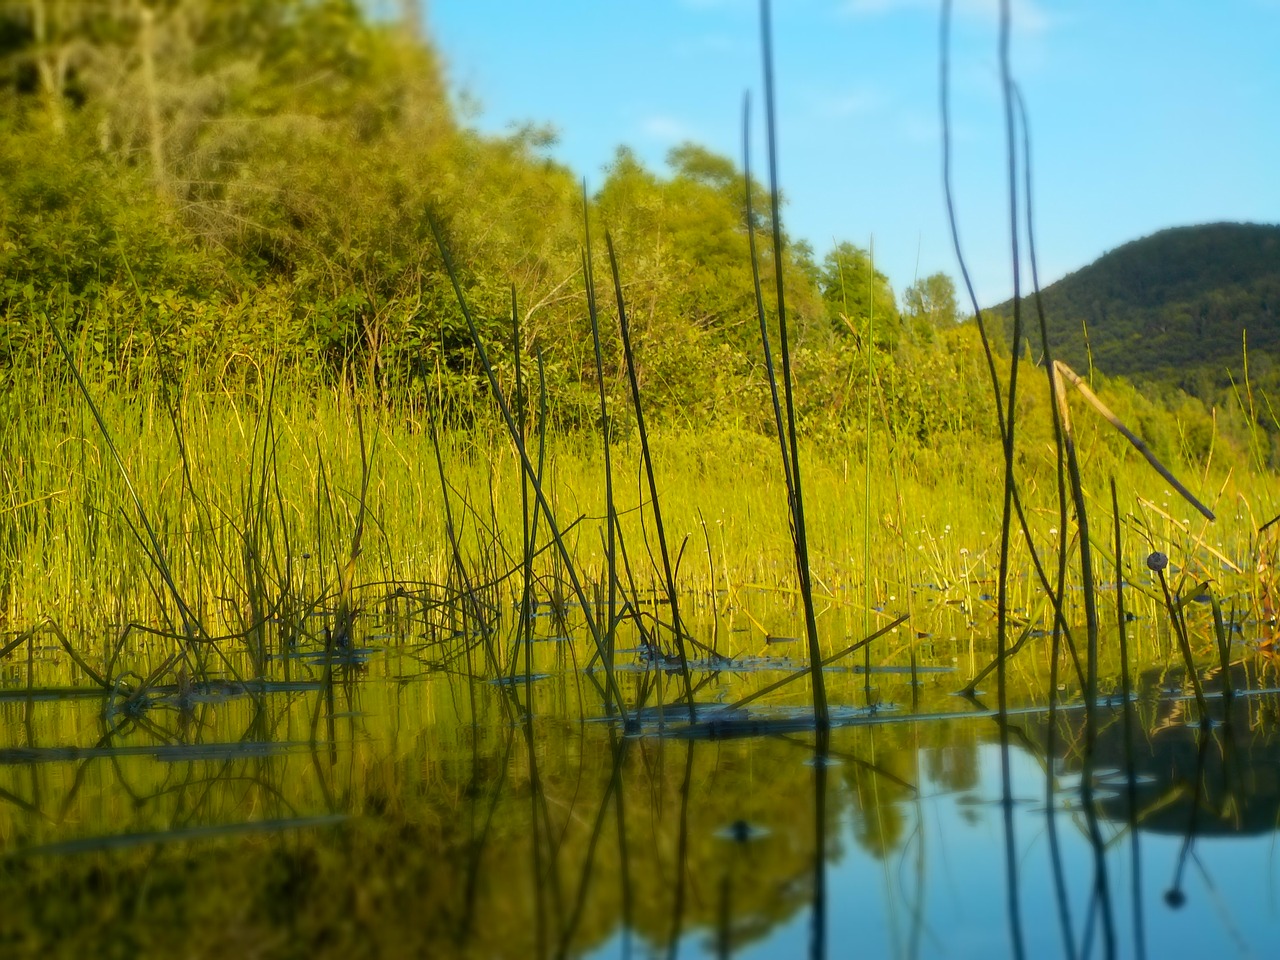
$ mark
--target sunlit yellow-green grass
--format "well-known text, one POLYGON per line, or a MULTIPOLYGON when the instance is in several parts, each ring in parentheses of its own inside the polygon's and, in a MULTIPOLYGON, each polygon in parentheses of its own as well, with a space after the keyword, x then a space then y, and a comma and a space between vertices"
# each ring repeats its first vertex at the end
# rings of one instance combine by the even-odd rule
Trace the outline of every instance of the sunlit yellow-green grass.
MULTIPOLYGON (((65 672, 43 676, 44 682, 87 683, 86 672, 57 650, 70 645, 104 680, 130 669, 144 678, 187 642, 200 666, 245 677, 263 674, 281 644, 324 640, 341 603, 362 614, 392 617, 435 639, 476 629, 476 608, 463 597, 482 597, 491 617, 513 609, 521 594, 525 504, 519 459, 509 438, 490 416, 441 432, 443 488, 429 425, 414 408, 360 403, 344 392, 188 392, 169 401, 160 389, 142 394, 93 393, 108 434, 103 434, 82 397, 10 398, 0 430, 0 622, 5 646, 35 628, 65 672), (455 558, 446 518, 444 486, 459 554, 455 558)), ((801 448, 811 564, 819 604, 861 617, 867 633, 901 613, 921 615, 925 595, 980 606, 995 592, 1001 501, 999 444, 986 435, 948 434, 927 446, 873 431, 869 451, 863 438, 812 440, 801 448)), ((795 568, 776 439, 756 433, 719 426, 657 430, 653 443, 661 506, 677 567, 677 587, 689 612, 737 612, 743 628, 717 641, 717 651, 735 655, 795 626, 753 617, 751 596, 762 589, 786 596, 795 590, 795 568)), ((1115 582, 1109 478, 1118 482, 1131 608, 1154 614, 1160 597, 1142 560, 1152 549, 1168 553, 1180 582, 1205 583, 1243 618, 1253 589, 1258 525, 1266 516, 1270 481, 1223 453, 1205 462, 1170 464, 1219 517, 1210 525, 1117 437, 1082 414, 1078 428, 1099 586, 1115 582)), ((587 599, 604 601, 607 577, 603 459, 598 436, 588 431, 539 439, 533 430, 528 446, 587 599)), ((1030 404, 1017 457, 1020 488, 1036 550, 1051 581, 1062 536, 1072 557, 1079 546, 1075 523, 1058 519, 1055 455, 1041 411, 1030 404)), ((627 563, 617 562, 623 593, 635 599, 659 593, 653 520, 636 445, 620 441, 613 449, 614 486, 627 563)), ((551 610, 578 610, 561 553, 552 545, 545 517, 536 516, 533 598, 551 610)), ((1047 602, 1023 535, 1014 533, 1011 605, 1025 619, 1045 619, 1047 602)), ((8 676, 23 679, 24 648, 13 648, 8 676)), ((843 637, 823 638, 828 653, 843 647, 843 637)))

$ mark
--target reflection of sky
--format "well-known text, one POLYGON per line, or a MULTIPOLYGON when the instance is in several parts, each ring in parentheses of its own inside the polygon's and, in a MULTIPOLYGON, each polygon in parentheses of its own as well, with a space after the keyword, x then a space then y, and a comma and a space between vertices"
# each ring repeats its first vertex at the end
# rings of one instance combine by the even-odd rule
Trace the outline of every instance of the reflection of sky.
MULTIPOLYGON (((547 876, 535 877, 534 841, 556 844, 565 905, 585 883, 590 892, 569 943, 598 958, 664 956, 681 823, 689 827, 681 957, 715 956, 723 878, 732 879, 729 920, 757 937, 732 955, 759 958, 806 956, 810 939, 814 768, 802 736, 753 737, 712 742, 642 736, 617 753, 605 723, 568 724, 548 706, 566 701, 577 678, 562 675, 535 683, 534 750, 498 707, 506 689, 479 683, 473 702, 445 676, 407 684, 364 681, 336 692, 333 755, 305 743, 323 698, 269 699, 280 741, 260 740, 260 707, 247 697, 212 698, 202 705, 198 729, 161 698, 141 725, 103 740, 99 700, 84 698, 0 703, 0 791, 33 803, 0 803, 0 849, 120 838, 121 869, 146 862, 203 898, 231 871, 245 882, 227 896, 262 897, 283 850, 313 851, 317 864, 315 902, 334 902, 381 883, 406 893, 378 917, 387 930, 448 930, 459 921, 470 863, 479 867, 469 956, 532 956, 534 912, 541 903, 553 938, 571 910, 555 915, 547 876), (154 833, 229 827, 217 858, 200 855, 185 863, 151 852, 154 833), (609 795, 615 758, 621 765, 633 922, 652 939, 623 936, 616 798, 609 795), (292 830, 263 846, 260 821, 328 813, 355 814, 342 830, 292 830), (550 820, 531 828, 532 756, 550 820), (328 777, 350 789, 335 808, 328 777), (422 905, 422 877, 437 885, 430 906, 422 905), (480 723, 446 705, 476 707, 480 723)), ((1000 729, 989 716, 913 720, 886 712, 892 722, 835 729, 827 778, 827 957, 1001 957, 1010 955, 999 749, 989 742, 1000 729), (887 774, 921 787, 917 795, 887 774)), ((1182 880, 1187 905, 1179 912, 1165 905, 1183 843, 1176 832, 1141 835, 1148 957, 1269 955, 1280 934, 1274 833, 1198 839, 1182 880)), ((1042 758, 1020 747, 1011 751, 1020 901, 1027 958, 1063 957, 1051 869, 1042 758)), ((1229 757, 1241 782, 1255 785, 1248 813, 1274 806, 1278 755, 1270 693, 1238 697, 1231 727, 1217 726, 1208 759, 1229 757)), ((1120 823, 1102 823, 1118 956, 1133 956, 1130 845, 1120 823)), ((1094 865, 1078 809, 1056 815, 1077 940, 1085 926, 1094 865)), ((1187 759, 1185 701, 1140 702, 1152 733, 1141 767, 1151 773, 1187 759)), ((1030 744, 1043 743, 1043 713, 1012 716, 1030 744)), ((921 709, 966 709, 940 688, 921 709)), ((45 858, 46 866, 77 876, 82 860, 45 858)), ((1233 670, 1237 688, 1258 691, 1259 677, 1233 670)), ((22 874, 9 873, 8 896, 27 891, 22 874)), ((107 890, 105 898, 130 896, 120 884, 107 890)), ((908 699, 883 676, 892 700, 908 699)), ((1095 939, 1091 957, 1106 955, 1095 939)))
MULTIPOLYGON (((827 870, 827 956, 988 958, 1011 955, 1003 821, 1000 797, 1000 751, 994 744, 980 747, 978 786, 968 793, 937 792, 935 784, 923 783, 920 802, 906 804, 905 841, 881 863, 854 842, 852 817, 841 817, 837 841, 828 845, 842 854, 827 870), (918 955, 911 952, 912 937, 918 937, 918 955)), ((1152 957, 1213 956, 1270 956, 1280 934, 1280 890, 1277 886, 1276 835, 1198 839, 1183 876, 1186 905, 1175 911, 1164 903, 1182 847, 1181 837, 1140 834, 1147 955, 1152 957)), ((1015 796, 1028 801, 1015 804, 1014 824, 1025 955, 1032 958, 1064 956, 1051 867, 1049 838, 1043 809, 1044 777, 1041 761, 1015 748, 1010 756, 1015 796)), ((1086 921, 1094 870, 1085 825, 1077 812, 1065 812, 1057 820, 1063 869, 1078 950, 1086 921)), ((1119 825, 1103 822, 1102 832, 1110 847, 1105 859, 1118 956, 1134 956, 1131 845, 1119 825)), ((734 952, 736 958, 808 957, 812 918, 806 910, 774 929, 769 939, 734 952)), ((715 955, 714 931, 688 931, 680 956, 715 955)), ((622 956, 620 935, 592 956, 622 956)), ((1089 955, 1105 956, 1101 941, 1095 939, 1089 955)), ((844 789, 838 776, 828 780, 831 793, 844 789)), ((646 952, 633 943, 633 956, 646 952)))

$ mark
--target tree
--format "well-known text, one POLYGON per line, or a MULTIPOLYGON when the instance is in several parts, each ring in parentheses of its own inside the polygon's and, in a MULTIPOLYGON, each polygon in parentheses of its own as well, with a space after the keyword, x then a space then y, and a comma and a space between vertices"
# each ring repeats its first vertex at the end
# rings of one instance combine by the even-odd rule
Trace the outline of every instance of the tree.
POLYGON ((849 242, 841 242, 825 256, 819 276, 820 289, 830 322, 837 330, 860 337, 871 331, 877 343, 893 345, 901 329, 901 320, 892 288, 886 275, 875 269, 871 253, 849 242))
POLYGON ((955 287, 950 277, 939 272, 917 281, 908 287, 904 294, 904 309, 907 317, 918 323, 924 323, 936 328, 948 327, 958 320, 958 312, 955 287))

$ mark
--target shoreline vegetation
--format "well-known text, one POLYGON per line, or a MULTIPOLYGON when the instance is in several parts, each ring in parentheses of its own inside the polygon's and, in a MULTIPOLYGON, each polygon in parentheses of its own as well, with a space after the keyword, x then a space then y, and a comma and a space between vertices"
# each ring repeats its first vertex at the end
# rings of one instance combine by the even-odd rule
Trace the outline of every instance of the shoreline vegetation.
MULTIPOLYGON (((417 944, 468 954, 568 955, 633 931, 670 949, 715 922, 722 955, 812 905, 811 956, 825 952, 828 868, 846 819, 889 887, 925 889, 924 806, 964 808, 955 822, 981 825, 983 867, 1001 835, 1010 953, 1058 933, 1076 956, 1068 890, 1084 890, 1082 948, 1115 957, 1124 903, 1107 883, 1123 837, 1138 876, 1140 819, 1155 812, 1166 832, 1189 820, 1166 903, 1176 908, 1196 829, 1273 829, 1275 793, 1251 790, 1273 769, 1277 424, 1267 361, 1200 395, 1068 367, 1054 352, 1035 266, 1027 126, 1008 66, 1008 3, 1001 19, 1013 262, 1030 264, 1032 293, 1001 312, 962 317, 950 279, 928 276, 897 297, 867 251, 842 241, 822 258, 783 234, 775 150, 768 0, 761 2, 768 183, 691 143, 677 148, 659 175, 622 148, 594 196, 544 155, 548 130, 484 138, 456 119, 431 44, 345 0, 272 3, 46 7, 0 12, 0 299, 0 703, 13 741, 0 744, 0 882, 18 908, 0 924, 0 943, 41 949, 90 937, 119 956, 236 939, 311 953, 417 944), (1020 925, 1027 831, 1044 836, 1059 919, 1020 925), (1207 774, 1215 749, 1225 765, 1249 759, 1247 802, 1207 774), (752 926, 731 923, 730 881, 740 879, 752 926), (914 844, 915 884, 888 858, 914 844), (776 830, 771 862, 740 860, 776 830), (1166 754, 1138 762, 1146 733, 1166 754), (1022 802, 1042 776, 1043 808, 1022 802), (208 927, 191 941, 175 916, 208 927), (717 901, 705 878, 724 863, 717 901)), ((949 4, 944 2, 940 80, 946 130, 949 4)), ((1143 956, 1142 892, 1134 879, 1132 938, 1143 956)), ((996 899, 989 872, 967 886, 996 899)), ((911 907, 913 938, 933 922, 911 907)))
MULTIPOLYGON (((562 553, 537 528, 527 499, 510 495, 530 481, 500 423, 478 410, 462 430, 407 416, 405 407, 363 401, 345 386, 311 392, 264 382, 256 390, 210 391, 179 384, 131 392, 86 384, 54 398, 9 395, 4 429, 12 506, 4 515, 2 622, 14 680, 36 687, 97 686, 121 704, 205 682, 289 681, 301 655, 361 659, 371 644, 421 647, 430 669, 453 669, 464 659, 478 676, 513 676, 534 666, 519 660, 525 618, 551 617, 553 635, 578 635, 591 622, 608 641, 606 663, 624 648, 660 665, 676 655, 668 609, 676 589, 700 630, 690 655, 699 669, 756 657, 793 638, 795 623, 777 618, 776 600, 800 615, 785 479, 775 466, 776 440, 742 425, 709 431, 664 425, 643 448, 635 433, 611 440, 605 461, 598 431, 525 430, 539 485, 560 522, 562 553), (651 463, 676 557, 673 585, 664 584, 656 561, 644 464, 651 463), (583 578, 586 604, 572 596, 569 570, 583 578), (605 533, 612 527, 622 550, 611 559, 605 533), (606 617, 602 610, 611 582, 617 594, 606 617), (611 508, 600 498, 612 475, 611 508)), ((809 570, 825 623, 860 616, 864 632, 892 631, 874 648, 876 669, 966 666, 972 687, 986 672, 973 644, 996 624, 1000 517, 989 485, 1003 455, 1000 441, 975 430, 940 434, 928 444, 880 430, 865 438, 807 436, 800 442, 810 500, 809 570), (942 606, 956 605, 965 616, 949 637, 931 636, 942 606)), ((1271 646, 1261 528, 1272 493, 1268 476, 1221 455, 1170 462, 1201 491, 1218 520, 1211 526, 1108 424, 1077 400, 1076 439, 1087 451, 1081 478, 1090 500, 1113 479, 1132 506, 1122 512, 1130 614, 1159 622, 1165 616, 1160 587, 1143 569, 1153 550, 1175 558, 1176 592, 1226 604, 1236 638, 1257 649, 1271 646)), ((1018 466, 1029 530, 1042 551, 1079 549, 1073 536, 1063 545, 1051 436, 1022 447, 1018 466)), ((1025 543, 1014 538, 1006 553, 1013 580, 1008 605, 1023 643, 1052 629, 1053 610, 1041 593, 1025 543)), ((820 655, 832 658, 853 635, 824 636, 820 655)), ((1116 683, 1116 650, 1106 650, 1104 681, 1116 683)), ((1019 408, 1027 434, 1037 429, 1034 405, 1019 408)), ((1108 550, 1100 580, 1115 579, 1114 553, 1108 550)))
MULTIPOLYGON (((0 13, 6 65, 0 85, 0 387, 56 398, 68 381, 52 333, 62 334, 88 382, 113 390, 145 392, 173 382, 212 392, 245 392, 273 378, 296 390, 348 389, 354 396, 463 428, 490 411, 491 396, 427 221, 435 218, 497 372, 509 382, 516 357, 540 355, 550 425, 557 431, 591 429, 600 417, 582 271, 583 213, 579 182, 544 153, 555 132, 532 124, 502 138, 469 130, 451 105, 438 52, 409 26, 373 19, 349 0, 292 0, 256 7, 174 4, 144 22, 134 11, 50 8, 40 24, 24 9, 0 13), (521 311, 518 345, 510 340, 511 287, 521 311)), ((687 142, 671 150, 666 171, 649 170, 622 146, 585 211, 599 236, 611 232, 623 278, 646 413, 655 426, 738 425, 768 433, 773 429, 753 295, 751 239, 767 291, 779 269, 790 322, 799 431, 839 441, 866 429, 863 396, 877 394, 875 419, 895 438, 991 429, 977 334, 957 302, 955 283, 940 273, 895 292, 865 249, 844 239, 822 254, 773 231, 774 211, 758 202, 746 228, 744 177, 736 161, 687 142)), ((1272 464, 1276 418, 1239 402, 1216 370, 1197 392, 1143 382, 1135 426, 1163 456, 1204 457, 1214 437, 1250 449, 1261 436, 1272 464)), ((605 398, 620 436, 633 421, 616 321, 600 325, 605 398)), ((1245 346, 1234 336, 1223 349, 1241 387, 1245 346)), ((1231 281, 1234 272, 1211 262, 1203 271, 1210 285, 1231 281)), ((1255 384, 1270 385, 1271 365, 1258 356, 1250 373, 1255 384)), ((1081 373, 1095 374, 1073 348, 1063 356, 1081 373)), ((1267 320, 1267 288, 1257 287, 1259 325, 1267 320)), ((1182 244, 1201 255, 1208 240, 1182 244)))
MULTIPOLYGON (((476 135, 453 115, 436 53, 426 39, 348 3, 296 1, 260 9, 176 7, 153 20, 90 10, 39 25, 20 12, 3 14, 15 60, 0 86, 0 305, 0 477, 0 624, 10 638, 51 623, 101 636, 130 623, 191 639, 310 629, 282 622, 332 606, 341 637, 351 616, 418 582, 446 586, 473 564, 505 587, 535 578, 565 591, 579 569, 615 592, 608 634, 618 623, 619 536, 638 580, 650 586, 654 510, 666 506, 672 534, 665 603, 699 583, 711 597, 760 581, 804 593, 795 573, 812 568, 815 584, 860 584, 866 611, 1000 551, 991 485, 1002 470, 1004 424, 992 417, 983 338, 944 275, 925 278, 897 297, 867 251, 842 241, 822 258, 778 229, 779 206, 732 161, 689 143, 672 150, 667 174, 651 172, 621 147, 600 190, 584 200, 570 174, 542 154, 552 133, 532 126, 501 138, 476 135), (814 462, 813 553, 787 575, 793 454, 814 462), (609 300, 594 305, 582 251, 584 219, 608 238, 619 303, 629 305, 626 343, 609 300), (783 375, 766 360, 781 331, 760 289, 788 304, 783 375), (767 439, 791 425, 801 442, 771 475, 767 439), (521 470, 494 400, 510 401, 530 469, 521 470), (542 483, 571 532, 548 537, 542 483), (944 556, 934 538, 955 526, 958 555, 944 556), (43 68, 58 49, 74 68, 52 77, 43 68), (655 474, 647 493, 629 482, 642 463, 655 474), (600 436, 617 453, 601 475, 600 436), (612 482, 619 503, 604 505, 598 492, 612 482), (308 595, 294 595, 309 562, 308 595)), ((1115 474, 1142 544, 1250 570, 1259 528, 1275 503, 1264 486, 1276 452, 1269 395, 1242 377, 1222 404, 1091 373, 1092 388, 1174 473, 1190 477, 1234 524, 1208 534, 1141 465, 1123 439, 1086 414, 1077 426, 1086 485, 1094 497, 1115 474)), ((1004 414, 1020 425, 1014 455, 1036 533, 1066 528, 1045 491, 1056 488, 1055 408, 1039 393, 1022 390, 1004 414)), ((990 344, 1003 371, 1013 358, 994 329, 990 344)), ((250 671, 262 671, 267 649, 258 637, 250 671)))

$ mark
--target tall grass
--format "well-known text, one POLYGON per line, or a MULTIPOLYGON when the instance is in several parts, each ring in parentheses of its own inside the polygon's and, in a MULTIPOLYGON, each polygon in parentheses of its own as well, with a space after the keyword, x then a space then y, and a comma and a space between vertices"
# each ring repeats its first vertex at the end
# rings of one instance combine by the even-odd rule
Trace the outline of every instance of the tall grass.
MULTIPOLYGON (((822 650, 816 622, 804 500, 800 452, 797 439, 797 419, 785 297, 783 243, 781 223, 770 8, 769 0, 762 0, 760 8, 771 214, 772 218, 772 246, 775 282, 775 306, 780 350, 783 393, 785 400, 785 434, 777 403, 777 389, 772 386, 783 470, 786 478, 798 586, 803 606, 811 677, 814 720, 819 729, 827 727, 830 719, 822 670, 822 650)), ((765 356, 770 352, 757 264, 753 255, 752 265, 765 356)), ((748 212, 748 230, 754 229, 748 212)), ((748 167, 748 194, 750 183, 748 167)))
MULTIPOLYGON (((363 457, 356 398, 339 391, 312 396, 281 385, 254 398, 180 385, 182 441, 156 394, 104 394, 94 402, 169 563, 170 576, 216 646, 245 678, 256 675, 253 650, 267 650, 267 674, 285 670, 291 650, 322 647, 342 594, 339 572, 349 558, 365 489, 362 551, 348 589, 358 616, 356 642, 395 621, 407 636, 432 644, 432 659, 447 662, 455 628, 450 612, 462 599, 449 581, 456 562, 444 521, 444 496, 428 429, 396 409, 364 409, 365 438, 377 436, 375 458, 363 457)), ((134 502, 93 415, 73 393, 30 403, 0 423, 6 458, 0 473, 0 572, 8 637, 51 621, 59 626, 98 674, 129 670, 146 677, 182 646, 180 615, 130 514, 134 502)), ((985 488, 1000 449, 961 441, 916 463, 899 448, 899 490, 864 489, 860 456, 800 440, 805 459, 815 603, 861 612, 865 577, 875 578, 877 607, 914 589, 923 615, 956 599, 979 630, 992 607, 981 598, 994 578, 997 520, 985 488), (870 497, 872 571, 864 570, 864 528, 846 507, 870 497)), ((710 605, 719 590, 728 615, 748 629, 726 633, 726 656, 764 652, 769 638, 794 630, 773 605, 752 599, 772 594, 795 603, 798 625, 804 623, 784 479, 768 457, 769 439, 750 434, 698 435, 667 430, 650 436, 651 460, 668 530, 682 538, 706 527, 716 570, 701 551, 686 552, 679 587, 691 610, 710 605)), ((563 559, 544 526, 529 550, 519 488, 527 473, 509 441, 484 428, 473 432, 437 431, 441 460, 453 501, 462 511, 455 544, 476 583, 492 593, 486 609, 520 607, 527 553, 534 610, 548 610, 565 573, 563 559)), ((605 467, 596 437, 548 436, 537 475, 547 503, 568 517, 560 541, 575 567, 604 584, 609 568, 605 467)), ((1126 566, 1142 570, 1151 537, 1199 582, 1222 569, 1219 553, 1249 572, 1255 540, 1248 510, 1224 510, 1220 533, 1212 542, 1134 508, 1124 518, 1140 535, 1128 539, 1126 566)), ((1027 518, 1037 539, 1061 541, 1051 459, 1028 467, 1027 518)), ((1096 486, 1114 471, 1121 490, 1161 503, 1163 483, 1138 464, 1096 458, 1084 482, 1096 486)), ((1218 467, 1212 479, 1224 502, 1261 502, 1267 478, 1218 467)), ((644 543, 640 490, 614 485, 616 526, 629 545, 644 543)), ((636 442, 615 440, 609 449, 614 470, 634 470, 641 456, 636 442)), ((657 582, 630 551, 633 586, 619 610, 657 582)), ((1010 580, 1013 607, 1032 608, 1035 578, 1023 575, 1010 580)), ((1164 606, 1155 582, 1136 601, 1138 614, 1150 615, 1164 606)), ((1010 564, 1026 570, 1029 554, 1014 540, 1010 564)), ((211 648, 206 671, 228 671, 211 648)))
MULTIPOLYGON (((342 657, 379 637, 426 644, 432 666, 458 664, 480 651, 480 674, 513 677, 522 654, 526 686, 536 672, 534 636, 541 612, 584 647, 566 646, 576 664, 598 664, 609 711, 629 709, 618 674, 618 632, 625 627, 653 657, 641 691, 658 684, 664 630, 679 662, 683 701, 693 716, 697 656, 759 654, 803 624, 815 723, 830 722, 823 665, 844 638, 820 635, 821 607, 865 617, 863 636, 886 628, 896 604, 922 612, 954 603, 967 615, 969 691, 991 670, 1005 707, 1006 670, 1016 655, 1047 660, 1055 682, 1063 659, 1092 705, 1112 655, 1100 649, 1089 494, 1113 476, 1134 507, 1122 518, 1138 533, 1114 570, 1141 569, 1140 543, 1175 555, 1185 584, 1206 581, 1221 564, 1250 571, 1255 543, 1248 510, 1236 509, 1213 541, 1174 514, 1159 490, 1188 491, 1053 354, 1038 296, 1027 120, 1002 44, 1014 269, 1027 245, 1046 362, 1047 395, 1029 398, 1019 385, 1020 354, 1001 358, 988 339, 975 291, 963 271, 982 337, 995 437, 939 433, 926 445, 874 430, 873 397, 867 397, 862 451, 804 438, 785 297, 769 4, 761 5, 774 282, 770 305, 761 284, 749 150, 749 102, 744 108, 745 209, 765 376, 776 434, 686 432, 648 422, 616 259, 609 247, 635 439, 621 440, 612 429, 616 385, 606 383, 601 310, 596 298, 588 206, 584 201, 583 304, 594 352, 599 431, 551 433, 540 352, 524 343, 512 294, 513 383, 492 365, 439 230, 435 232, 484 373, 488 401, 446 423, 417 401, 364 396, 352 388, 318 392, 265 374, 254 388, 225 389, 215 380, 160 381, 134 394, 98 390, 81 377, 82 358, 69 350, 27 394, 2 400, 10 414, 0 426, 0 648, 12 654, 40 631, 58 631, 63 677, 130 692, 190 676, 253 680, 287 676, 308 649, 342 657), (746 627, 706 645, 684 621, 709 609, 746 627), (1105 420, 1071 424, 1065 384, 1072 383, 1105 420), (1077 651, 1067 588, 1083 582, 1085 648, 1077 651), (894 489, 876 488, 874 464, 889 463, 894 489), (614 479, 635 469, 644 488, 628 491, 614 479), (981 636, 990 617, 996 631, 994 652, 981 636), (785 598, 790 614, 755 598, 785 598), (1136 454, 1163 472, 1153 478, 1136 454), (704 550, 683 548, 696 533, 704 550), (1034 643, 1046 627, 1053 645, 1034 643)), ((1220 503, 1269 503, 1264 475, 1210 460, 1192 465, 1220 503)), ((874 663, 917 663, 936 641, 902 636, 864 649, 864 696, 874 663)), ((1136 608, 1187 612, 1151 581, 1136 608)), ((941 104, 948 129, 946 29, 944 15, 941 104)), ((942 160, 950 203, 950 147, 942 160)))

